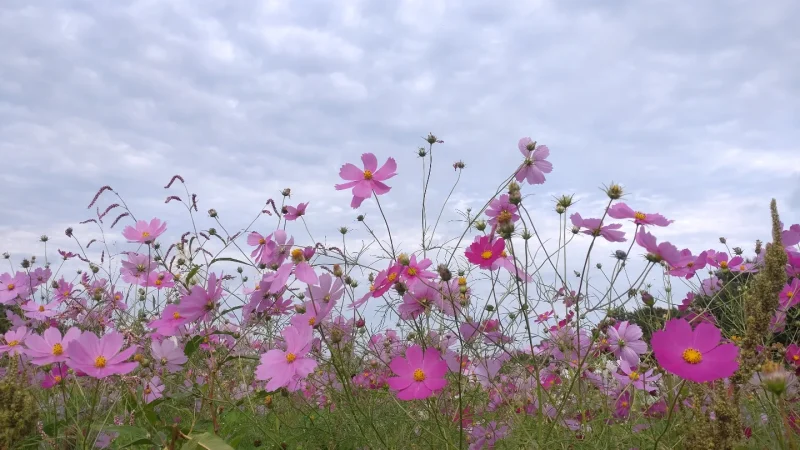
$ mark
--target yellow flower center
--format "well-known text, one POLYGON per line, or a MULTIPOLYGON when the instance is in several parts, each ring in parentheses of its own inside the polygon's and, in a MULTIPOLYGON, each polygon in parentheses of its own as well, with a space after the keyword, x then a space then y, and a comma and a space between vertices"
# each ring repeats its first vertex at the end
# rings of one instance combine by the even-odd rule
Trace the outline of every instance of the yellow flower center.
POLYGON ((42 305, 41 304, 38 308, 39 313, 40 312, 44 312, 45 311, 45 307, 42 305))
POLYGON ((94 366, 97 368, 104 368, 106 365, 107 361, 105 357, 103 356, 98 356, 95 360, 94 366))
POLYGON ((702 354, 697 350, 692 348, 688 348, 683 352, 682 356, 685 361, 690 364, 699 364, 702 360, 702 354))
POLYGON ((720 262, 720 267, 723 269, 727 269, 728 267, 728 263, 727 261, 724 261, 720 262))
POLYGON ((315 317, 311 317, 308 322, 310 324, 308 325, 314 326, 316 322, 316 318, 315 317))
POLYGON ((52 354, 55 356, 60 356, 62 353, 63 355, 63 347, 61 343, 57 343, 53 345, 52 354))
POLYGON ((8 341, 8 346, 13 347, 19 345, 19 341, 18 340, 14 340, 9 342, 8 341))
POLYGON ((142 232, 142 237, 145 238, 149 237, 150 235, 150 233, 146 231, 142 232))
POLYGON ((744 271, 746 270, 746 266, 743 264, 741 265, 740 265, 739 269, 740 271, 744 271))
POLYGON ((330 294, 328 294, 324 296, 323 299, 324 302, 327 303, 331 300, 331 298, 330 294))
POLYGON ((626 401, 622 401, 621 404, 621 405, 623 408, 627 408, 629 405, 630 404, 626 401))
POLYGON ((390 273, 387 278, 389 282, 393 282, 396 280, 397 276, 397 274, 393 272, 394 273, 390 273))
POLYGON ((177 311, 173 313, 173 319, 177 319, 176 320, 181 318, 180 314, 177 311))
MULTIPOLYGON (((64 291, 63 294, 63 296, 68 297, 70 295, 70 291, 64 291)), ((119 300, 119 299, 117 295, 116 299, 119 300)))
POLYGON ((481 253, 481 255, 482 259, 486 260, 490 259, 493 255, 492 251, 488 250, 487 250, 481 253))
POLYGON ((497 221, 501 223, 505 223, 510 222, 512 218, 512 214, 507 210, 502 210, 498 216, 497 217, 497 221))
POLYGON ((458 280, 458 285, 460 286, 464 286, 467 284, 467 280, 466 277, 459 277, 458 280))
POLYGON ((291 256, 293 259, 300 260, 303 258, 303 252, 301 249, 297 248, 296 248, 291 251, 291 256))
POLYGON ((788 299, 789 299, 793 298, 794 294, 792 291, 788 291, 790 292, 786 292, 788 293, 786 294, 788 299))
POLYGON ((413 372, 413 376, 414 380, 418 382, 422 382, 426 378, 424 373, 423 370, 418 368, 413 372))
POLYGON ((260 238, 258 242, 259 245, 264 245, 266 242, 264 238, 260 238))
POLYGON ((506 258, 508 255, 507 251, 505 250, 504 249, 501 253, 501 257, 504 258, 506 258))
POLYGON ((795 362, 796 361, 800 360, 800 355, 799 355, 796 354, 792 356, 792 358, 795 362))
POLYGON ((414 276, 417 274, 417 270, 415 268, 411 267, 409 269, 408 267, 407 274, 410 276, 414 276))
POLYGON ((60 383, 62 381, 62 377, 58 375, 54 376, 54 379, 55 383, 60 383))
POLYGON ((161 286, 162 284, 162 280, 160 279, 156 279, 155 281, 155 285, 157 286, 161 286))
POLYGON ((634 217, 637 221, 638 220, 642 221, 646 219, 646 215, 644 213, 640 212, 635 212, 634 217))
POLYGON ((148 386, 147 386, 144 391, 144 392, 146 395, 152 393, 152 389, 148 386))
POLYGON ((369 288, 370 292, 373 292, 375 289, 375 285, 373 284, 371 284, 369 288))
POLYGON ((287 362, 291 363, 295 361, 296 359, 296 355, 293 353, 288 353, 287 352, 286 357, 287 362))
POLYGON ((363 174, 365 180, 371 180, 373 177, 373 175, 372 171, 368 170, 364 170, 363 174))
POLYGON ((13 283, 11 283, 7 285, 7 290, 11 291, 12 290, 16 287, 15 286, 13 283))
POLYGON ((638 381, 640 378, 640 374, 636 371, 632 371, 628 376, 631 381, 638 381))

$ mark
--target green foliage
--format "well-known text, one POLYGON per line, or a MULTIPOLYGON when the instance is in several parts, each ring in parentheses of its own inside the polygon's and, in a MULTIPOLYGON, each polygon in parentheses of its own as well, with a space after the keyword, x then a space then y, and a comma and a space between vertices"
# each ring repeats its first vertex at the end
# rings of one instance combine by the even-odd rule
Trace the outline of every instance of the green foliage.
POLYGON ((35 398, 28 388, 15 379, 16 369, 16 364, 12 364, 9 370, 10 375, 5 377, 0 384, 0 448, 6 448, 34 432, 38 416, 38 408, 35 398))

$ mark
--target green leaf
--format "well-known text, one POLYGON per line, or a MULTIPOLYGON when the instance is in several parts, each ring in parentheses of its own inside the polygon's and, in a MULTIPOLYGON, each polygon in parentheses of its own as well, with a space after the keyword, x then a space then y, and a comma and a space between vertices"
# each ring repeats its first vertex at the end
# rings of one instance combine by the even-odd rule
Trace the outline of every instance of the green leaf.
POLYGON ((216 262, 221 262, 225 261, 230 262, 235 262, 244 265, 249 266, 253 266, 253 264, 239 260, 235 258, 226 257, 222 257, 220 258, 216 258, 212 260, 209 264, 209 266, 210 266, 216 262))
POLYGON ((143 445, 147 445, 151 447, 149 448, 157 447, 156 443, 149 439, 145 438, 141 438, 129 443, 118 448, 122 449, 129 448, 134 446, 143 445))
POLYGON ((198 335, 191 338, 185 345, 184 352, 187 357, 191 357, 199 348, 203 337, 198 335))
POLYGON ((213 433, 205 432, 206 433, 194 434, 189 435, 190 438, 189 445, 194 445, 198 448, 208 450, 235 450, 221 438, 213 433))
POLYGON ((188 286, 191 281, 192 278, 197 274, 200 269, 200 266, 195 265, 189 272, 186 277, 185 280, 185 284, 188 286))

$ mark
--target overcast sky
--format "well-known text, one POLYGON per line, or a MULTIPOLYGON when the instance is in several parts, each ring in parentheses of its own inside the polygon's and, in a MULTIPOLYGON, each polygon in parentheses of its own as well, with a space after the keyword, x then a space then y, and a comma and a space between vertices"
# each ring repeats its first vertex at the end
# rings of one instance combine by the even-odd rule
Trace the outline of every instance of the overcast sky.
MULTIPOLYGON (((418 231, 421 163, 415 152, 429 131, 446 142, 435 149, 432 201, 437 209, 457 176, 450 164, 461 159, 467 165, 445 218, 457 217, 454 209, 477 208, 521 161, 515 143, 525 135, 549 146, 554 170, 544 185, 524 189, 544 235, 556 236, 552 196, 573 193, 583 201, 575 208, 585 217, 597 217, 605 200, 598 188, 613 181, 623 183, 633 208, 662 213, 677 222, 655 235, 696 251, 719 247, 718 236, 749 249, 756 238, 769 239, 769 198, 776 197, 785 223, 800 222, 800 33, 797 28, 800 6, 795 0, 745 1, 363 1, 46 1, 4 0, 0 10, 0 247, 18 257, 43 253, 37 237, 48 234, 54 247, 69 248, 62 230, 71 225, 83 240, 96 236, 96 227, 76 223, 93 215, 86 208, 99 186, 111 184, 140 218, 165 217, 173 239, 190 225, 176 204, 164 205, 164 184, 179 172, 199 196, 200 215, 213 206, 231 231, 245 227, 269 197, 279 200, 281 188, 292 187, 291 203, 310 201, 307 218, 315 239, 339 240, 338 226, 358 227, 348 193, 334 191, 340 164, 358 161, 363 151, 397 159, 399 173, 382 203, 407 251, 418 231)), ((381 231, 374 203, 366 201, 363 209, 381 231)), ((447 223, 442 230, 454 233, 459 227, 447 223)), ((289 231, 306 237, 301 224, 289 231)), ((272 222, 265 220, 258 225, 266 231, 272 222)))

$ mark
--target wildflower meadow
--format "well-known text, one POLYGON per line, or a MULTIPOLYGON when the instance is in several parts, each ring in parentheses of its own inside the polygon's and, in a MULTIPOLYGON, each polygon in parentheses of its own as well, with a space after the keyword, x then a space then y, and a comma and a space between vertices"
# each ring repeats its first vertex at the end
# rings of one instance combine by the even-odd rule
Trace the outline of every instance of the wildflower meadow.
POLYGON ((77 209, 89 207, 90 218, 65 230, 73 245, 54 249, 42 235, 39 256, 5 254, 0 279, 0 449, 597 449, 794 449, 800 447, 798 311, 800 296, 800 224, 783 225, 775 200, 752 213, 772 218, 763 242, 709 242, 706 249, 687 249, 658 235, 682 219, 640 209, 618 182, 605 185, 606 206, 597 208, 572 195, 556 196, 548 209, 533 209, 528 203, 559 170, 548 160, 552 149, 529 138, 505 140, 500 151, 519 152, 519 163, 487 190, 479 206, 459 210, 451 200, 470 162, 443 163, 445 142, 430 133, 416 154, 341 154, 340 183, 329 187, 351 196, 352 224, 328 222, 314 198, 297 199, 289 187, 255 208, 249 228, 231 230, 224 216, 191 191, 192 180, 177 175, 164 181, 164 204, 153 210, 128 209, 125 193, 106 185, 77 209), (421 182, 420 206, 402 213, 419 218, 418 240, 401 239, 381 203, 392 196, 393 183, 421 182), (166 209, 184 211, 189 227, 183 230, 162 219, 166 209), (314 240, 307 223, 327 228, 338 240, 314 240), (451 189, 433 195, 432 179, 456 176, 451 189), (543 217, 557 219, 557 230, 540 228, 543 217), (103 238, 84 241, 85 230, 99 232, 103 238))

